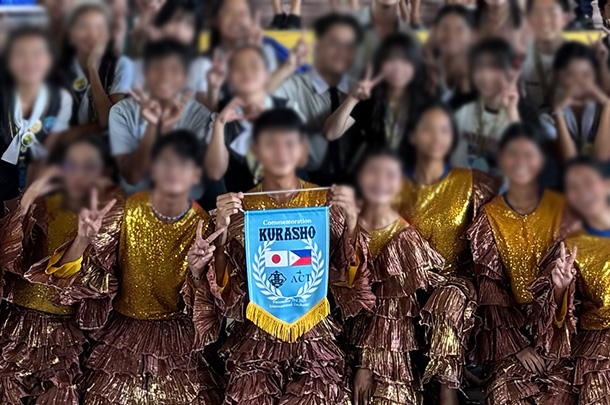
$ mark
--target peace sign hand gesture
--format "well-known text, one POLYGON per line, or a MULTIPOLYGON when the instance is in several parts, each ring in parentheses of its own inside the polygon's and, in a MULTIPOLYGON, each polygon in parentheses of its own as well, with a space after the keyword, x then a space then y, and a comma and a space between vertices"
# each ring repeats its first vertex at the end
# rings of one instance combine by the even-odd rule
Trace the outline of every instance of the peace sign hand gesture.
POLYGON ((217 89, 221 88, 226 79, 227 75, 227 71, 228 61, 231 56, 231 52, 228 52, 221 56, 219 48, 214 51, 212 60, 212 64, 206 75, 207 80, 209 88, 217 89))
POLYGON ((566 289, 572 282, 574 278, 573 267, 578 248, 575 246, 570 256, 566 258, 566 248, 564 242, 561 242, 560 249, 560 255, 551 272, 551 278, 554 286, 555 298, 558 303, 563 300, 563 295, 566 289))
POLYGON ((298 68, 307 62, 307 58, 309 54, 310 48, 306 41, 306 35, 305 30, 303 30, 299 39, 295 45, 290 51, 287 60, 289 66, 294 69, 298 68))
POLYGON ((140 106, 140 115, 145 121, 151 125, 156 126, 159 124, 162 113, 162 109, 160 103, 152 99, 138 86, 133 91, 129 90, 129 94, 140 106))
POLYGON ((200 220, 198 224, 195 240, 187 255, 187 262, 193 278, 200 279, 206 266, 208 265, 213 255, 216 248, 212 242, 220 235, 224 232, 225 228, 218 229, 206 239, 203 239, 202 235, 203 221, 200 220))
POLYGON ((116 199, 113 199, 109 202, 100 210, 98 208, 98 192, 96 188, 91 191, 90 204, 90 209, 83 209, 80 213, 78 219, 78 231, 77 235, 82 238, 86 239, 90 241, 98 235, 104 218, 116 203, 116 199))
POLYGON ((165 108, 162 112, 161 119, 161 125, 164 132, 170 131, 181 119, 183 115, 186 106, 193 95, 193 91, 187 90, 180 96, 179 100, 173 100, 169 106, 165 108))
POLYGON ((371 98, 371 92, 374 86, 380 82, 384 77, 383 73, 379 74, 376 78, 372 78, 372 69, 370 65, 368 65, 364 79, 358 83, 358 85, 354 91, 353 90, 352 96, 361 101, 371 98))

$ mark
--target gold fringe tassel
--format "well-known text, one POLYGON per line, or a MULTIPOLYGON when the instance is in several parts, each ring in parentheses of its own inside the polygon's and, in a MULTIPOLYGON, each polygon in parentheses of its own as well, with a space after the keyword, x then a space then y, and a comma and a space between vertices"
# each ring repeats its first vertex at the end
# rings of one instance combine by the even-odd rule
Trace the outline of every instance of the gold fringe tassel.
POLYGON ((310 330, 330 313, 330 305, 326 297, 314 306, 304 315, 293 323, 289 324, 275 317, 251 301, 247 306, 246 317, 266 332, 284 341, 293 343, 301 336, 310 330))

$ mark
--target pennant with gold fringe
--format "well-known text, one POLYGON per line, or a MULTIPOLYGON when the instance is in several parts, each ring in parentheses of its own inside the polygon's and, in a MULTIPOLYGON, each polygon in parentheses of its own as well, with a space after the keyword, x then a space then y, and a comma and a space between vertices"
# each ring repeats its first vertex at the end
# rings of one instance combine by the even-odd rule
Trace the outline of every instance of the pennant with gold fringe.
POLYGON ((298 208, 252 211, 245 211, 245 241, 248 281, 249 302, 246 313, 246 317, 266 332, 284 341, 294 342, 330 314, 330 306, 327 298, 328 286, 329 218, 329 207, 298 208))

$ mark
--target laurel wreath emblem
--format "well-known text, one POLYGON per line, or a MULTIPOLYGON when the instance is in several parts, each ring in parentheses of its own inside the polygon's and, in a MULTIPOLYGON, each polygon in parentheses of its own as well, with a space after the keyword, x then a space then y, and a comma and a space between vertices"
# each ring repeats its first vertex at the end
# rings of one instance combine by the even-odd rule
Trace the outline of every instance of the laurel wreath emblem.
POLYGON ((252 275, 256 285, 262 294, 266 296, 270 301, 279 302, 285 302, 295 300, 307 300, 318 290, 319 286, 323 280, 324 272, 324 265, 325 261, 322 257, 322 253, 317 244, 310 239, 303 240, 303 242, 312 252, 312 272, 311 277, 299 289, 296 295, 288 297, 283 295, 279 288, 272 285, 265 273, 265 255, 269 251, 274 241, 268 241, 258 248, 258 250, 254 257, 252 268, 252 275))

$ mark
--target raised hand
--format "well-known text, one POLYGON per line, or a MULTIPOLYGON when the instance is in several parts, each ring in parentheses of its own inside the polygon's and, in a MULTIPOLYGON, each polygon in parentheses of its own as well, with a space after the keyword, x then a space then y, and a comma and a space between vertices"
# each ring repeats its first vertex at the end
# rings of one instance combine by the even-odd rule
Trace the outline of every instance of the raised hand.
POLYGON ((587 92, 587 96, 594 101, 600 104, 605 104, 609 101, 609 97, 595 81, 591 80, 586 82, 584 86, 587 92))
POLYGON ((34 203, 35 200, 47 194, 60 188, 62 183, 53 181, 60 177, 62 173, 59 167, 54 165, 45 169, 40 176, 27 187, 21 199, 21 213, 24 214, 28 211, 30 206, 34 203))
POLYGON ((359 100, 365 100, 370 98, 373 87, 381 81, 384 77, 383 73, 379 74, 376 78, 372 78, 372 66, 368 65, 364 79, 358 83, 358 85, 354 91, 352 92, 352 96, 359 100))
POLYGON ((129 92, 130 96, 137 102, 140 104, 140 115, 145 121, 151 125, 156 126, 160 123, 161 118, 162 114, 162 109, 160 103, 155 100, 151 99, 140 87, 136 87, 135 89, 129 92))
POLYGON ((254 16, 251 24, 246 31, 246 37, 245 39, 246 43, 259 46, 262 44, 263 35, 263 31, 261 23, 261 12, 257 9, 254 14, 254 16))
POLYGON ((217 237, 223 233, 225 229, 223 228, 217 230, 207 238, 205 240, 202 235, 203 221, 200 220, 198 224, 195 240, 187 255, 188 266, 193 277, 197 279, 201 278, 202 275, 205 268, 209 263, 213 255, 216 248, 212 243, 217 237))
POLYGON ((518 81, 520 76, 520 72, 516 71, 510 80, 506 80, 503 87, 502 96, 502 106, 508 111, 517 111, 517 109, 519 98, 518 81))
POLYGON ((590 46, 595 52, 599 62, 605 66, 608 60, 609 53, 607 48, 603 42, 604 37, 603 32, 600 31, 595 41, 593 41, 589 35, 587 38, 590 46))
POLYGON ((227 228, 230 224, 230 217, 235 214, 238 213, 242 206, 244 195, 240 192, 238 193, 229 193, 221 195, 217 197, 217 204, 216 229, 227 228))
POLYGON ((237 112, 237 107, 244 108, 244 103, 238 98, 233 98, 218 115, 216 118, 217 122, 222 125, 238 120, 244 120, 248 118, 244 115, 237 112))
POLYGON ((90 209, 83 209, 80 213, 78 219, 78 236, 87 240, 91 240, 97 236, 101 227, 104 218, 116 203, 116 199, 113 199, 106 204, 101 210, 98 207, 98 192, 95 188, 91 190, 90 203, 90 209))
POLYGON ((373 377, 373 373, 371 370, 363 368, 359 368, 356 373, 354 380, 354 395, 353 399, 354 405, 368 405, 373 393, 373 388, 374 382, 373 377))
POLYGON ((186 106, 191 99, 194 93, 190 90, 186 90, 188 91, 183 92, 178 101, 174 100, 162 111, 161 120, 161 125, 165 131, 169 131, 180 121, 183 116, 184 110, 186 106))
POLYGON ((551 272, 551 277, 554 287, 556 301, 560 302, 566 289, 572 282, 574 277, 573 266, 577 252, 577 247, 574 248, 570 256, 567 256, 564 242, 561 242, 560 247, 560 255, 556 262, 554 267, 551 272))
POLYGON ((344 214, 349 233, 352 235, 356 228, 357 224, 359 211, 356 202, 354 189, 348 186, 332 186, 330 190, 330 204, 339 207, 344 214))
POLYGON ((102 58, 106 50, 108 42, 108 36, 99 38, 93 49, 89 55, 87 62, 88 68, 96 71, 99 67, 102 58))
POLYGON ((212 64, 206 75, 207 81, 210 88, 218 89, 222 87, 226 79, 228 70, 228 61, 231 56, 231 52, 228 52, 221 56, 221 53, 219 49, 215 49, 212 60, 212 64))
POLYGON ((583 104, 582 100, 576 97, 575 93, 578 86, 574 83, 573 83, 561 89, 564 90, 560 94, 554 101, 554 108, 556 111, 560 111, 568 107, 575 106, 582 106, 583 104))
POLYGON ((310 50, 310 48, 306 40, 306 32, 307 31, 303 30, 299 39, 295 45, 291 50, 287 58, 287 62, 292 68, 296 69, 306 63, 310 50))

